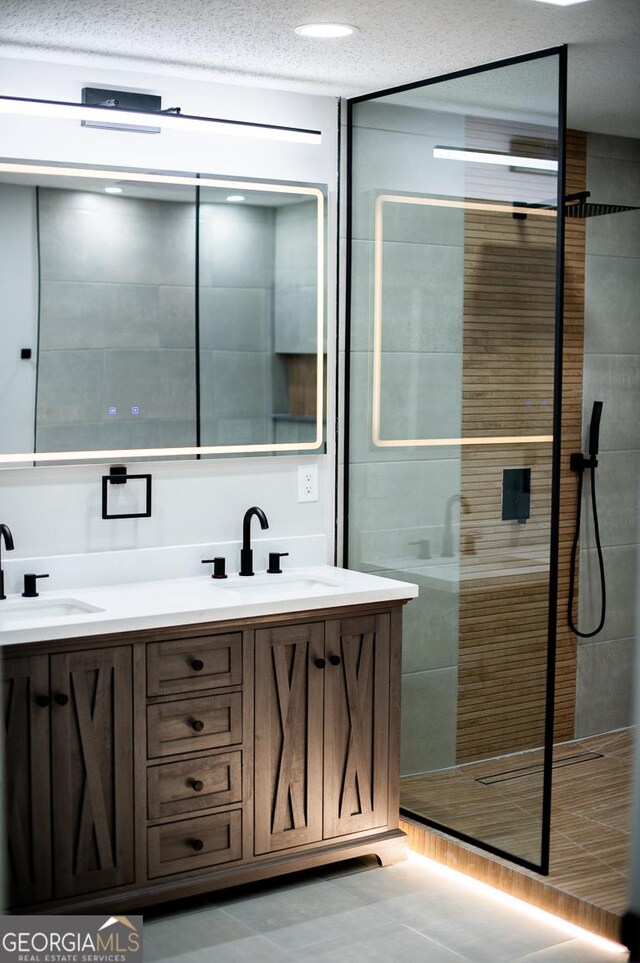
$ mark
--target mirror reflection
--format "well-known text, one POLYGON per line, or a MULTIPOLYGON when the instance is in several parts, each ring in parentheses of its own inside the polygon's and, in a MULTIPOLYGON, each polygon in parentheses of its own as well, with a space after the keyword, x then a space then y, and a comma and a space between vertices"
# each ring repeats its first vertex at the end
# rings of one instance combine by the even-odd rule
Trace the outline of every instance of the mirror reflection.
POLYGON ((78 460, 97 452, 143 452, 150 455, 234 454, 319 449, 323 439, 323 194, 317 187, 244 183, 183 176, 128 180, 135 175, 90 177, 88 171, 17 173, 0 170, 0 272, 3 292, 0 415, 0 457, 6 464, 13 453, 36 453, 35 460, 78 460))

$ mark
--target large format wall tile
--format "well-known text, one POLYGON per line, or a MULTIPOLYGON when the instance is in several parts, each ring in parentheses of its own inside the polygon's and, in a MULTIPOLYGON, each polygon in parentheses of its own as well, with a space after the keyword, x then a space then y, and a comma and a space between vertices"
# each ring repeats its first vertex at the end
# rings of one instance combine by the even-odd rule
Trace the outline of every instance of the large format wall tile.
MULTIPOLYGON (((43 352, 39 360, 37 411, 37 425, 41 425, 98 421, 102 419, 103 411, 102 384, 103 380, 102 351, 70 350, 43 352)), ((43 450, 37 437, 38 450, 43 450)))
POLYGON ((257 288, 211 287, 201 286, 199 292, 200 336, 200 346, 202 350, 254 351, 271 351, 272 299, 271 288, 257 288))
POLYGON ((585 301, 585 353, 606 353, 615 352, 625 354, 640 354, 640 258, 591 255, 586 258, 586 287, 588 296, 585 301))
POLYGON ((274 259, 274 245, 273 241, 274 221, 272 209, 266 207, 209 205, 201 206, 200 241, 200 284, 211 287, 260 288, 270 287, 273 283, 274 259))
POLYGON ((104 391, 105 407, 116 406, 124 412, 139 406, 140 412, 137 418, 171 418, 185 419, 191 417, 195 420, 195 379, 193 351, 185 349, 161 350, 106 351, 104 355, 104 391))
MULTIPOLYGON (((590 201, 597 203, 607 203, 640 207, 640 162, 631 160, 619 160, 613 161, 608 158, 590 156, 588 160, 587 173, 587 185, 591 193, 590 201)), ((640 210, 620 213, 589 218, 587 232, 587 255, 594 254, 636 258, 640 257, 640 210)))
POLYGON ((588 158, 599 156, 606 158, 624 160, 636 160, 640 162, 640 139, 619 137, 589 133, 587 145, 588 158))
MULTIPOLYGON (((635 450, 621 451, 601 451, 595 479, 601 543, 608 547, 638 544, 640 540, 640 519, 638 511, 638 481, 640 477, 640 450, 635 450)), ((595 539, 591 508, 591 486, 590 472, 585 477, 582 511, 583 517, 581 526, 580 545, 582 551, 595 548, 595 539)))
POLYGON ((576 736, 581 737, 629 726, 633 721, 633 686, 635 653, 638 643, 637 637, 612 641, 584 642, 578 646, 578 674, 576 720, 576 736))
POLYGON ((401 774, 422 773, 455 765, 457 701, 457 668, 445 668, 431 671, 405 674, 402 679, 402 715, 401 774))
MULTIPOLYGON (((594 638, 598 640, 630 638, 637 630, 635 601, 640 553, 638 545, 603 548, 603 554, 607 583, 607 615, 604 629, 594 638)), ((596 549, 581 552, 579 603, 580 617, 578 627, 581 631, 590 631, 597 626, 600 615, 600 578, 596 549)))
POLYGON ((640 364, 638 355, 606 354, 591 354, 585 358, 583 425, 589 425, 593 400, 601 400, 604 404, 602 415, 600 435, 600 450, 605 451, 640 448, 640 419, 638 415, 638 400, 640 396, 640 364))

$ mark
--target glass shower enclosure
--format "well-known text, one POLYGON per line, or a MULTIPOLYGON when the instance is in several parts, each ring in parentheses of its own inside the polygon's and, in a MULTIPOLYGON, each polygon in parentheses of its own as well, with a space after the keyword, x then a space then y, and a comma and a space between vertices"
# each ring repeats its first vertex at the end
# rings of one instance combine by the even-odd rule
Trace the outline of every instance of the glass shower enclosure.
POLYGON ((416 583, 421 595, 406 608, 404 622, 401 805, 404 813, 540 871, 548 869, 556 611, 562 340, 563 212, 565 49, 553 49, 349 101, 347 428, 345 460, 345 565, 416 583))

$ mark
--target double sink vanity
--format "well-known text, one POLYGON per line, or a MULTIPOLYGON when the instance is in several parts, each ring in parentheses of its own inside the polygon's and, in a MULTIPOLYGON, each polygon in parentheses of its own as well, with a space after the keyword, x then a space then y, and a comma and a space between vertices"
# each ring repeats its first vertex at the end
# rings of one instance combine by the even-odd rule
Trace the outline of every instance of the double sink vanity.
POLYGON ((35 598, 9 596, 0 603, 0 628, 4 676, 6 823, 8 846, 6 904, 10 911, 58 912, 131 909, 368 853, 387 863, 402 856, 404 835, 398 828, 399 725, 402 605, 418 592, 413 585, 322 565, 293 567, 283 573, 213 579, 207 575, 56 590, 52 587, 35 598))

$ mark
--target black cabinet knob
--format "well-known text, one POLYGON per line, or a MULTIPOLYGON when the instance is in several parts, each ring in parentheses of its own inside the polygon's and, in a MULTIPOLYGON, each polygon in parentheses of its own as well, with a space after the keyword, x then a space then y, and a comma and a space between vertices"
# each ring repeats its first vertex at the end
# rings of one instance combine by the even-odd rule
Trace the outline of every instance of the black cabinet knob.
POLYGON ((57 693, 54 697, 55 702, 60 706, 66 706, 69 702, 69 696, 63 693, 57 693))
POLYGON ((191 846, 195 851, 201 851, 204 847, 204 842, 200 839, 193 839, 189 841, 191 846))
POLYGON ((198 659, 193 659, 191 662, 191 668, 195 671, 199 672, 203 670, 204 664, 202 660, 198 659))
POLYGON ((192 779, 190 783, 192 789, 196 792, 201 792, 204 788, 204 783, 200 780, 196 779, 192 779))
POLYGON ((194 731, 199 732, 201 732, 204 728, 204 722, 201 720, 194 720, 191 724, 194 731))
POLYGON ((322 669, 325 667, 326 663, 325 659, 321 658, 316 658, 314 661, 316 667, 322 669))
POLYGON ((40 707, 45 708, 50 706, 51 700, 49 696, 45 695, 38 695, 35 700, 37 705, 40 707))
POLYGON ((331 665, 336 666, 340 665, 341 663, 341 659, 339 656, 335 655, 331 655, 330 657, 329 655, 329 661, 331 665))

